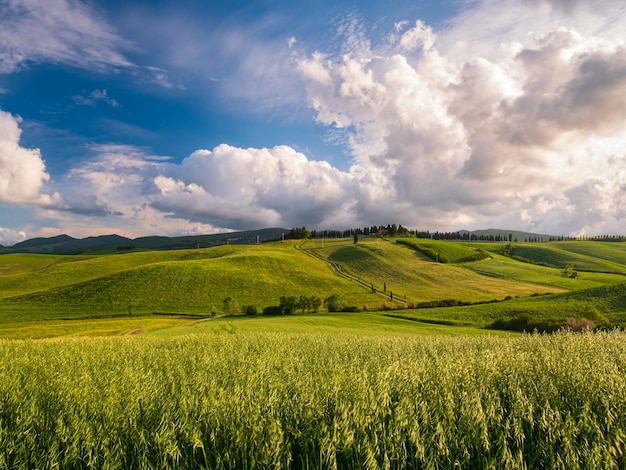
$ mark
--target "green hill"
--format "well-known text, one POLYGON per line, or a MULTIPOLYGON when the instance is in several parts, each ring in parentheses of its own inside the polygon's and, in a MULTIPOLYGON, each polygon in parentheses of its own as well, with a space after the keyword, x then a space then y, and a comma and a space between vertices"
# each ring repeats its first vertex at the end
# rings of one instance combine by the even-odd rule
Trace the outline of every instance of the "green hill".
MULTIPOLYGON (((363 238, 356 245, 350 240, 325 240, 311 240, 303 243, 302 247, 315 255, 333 262, 341 271, 362 279, 369 285, 373 284, 377 290, 391 292, 414 303, 450 299, 455 299, 465 302, 475 302, 502 299, 508 296, 527 296, 535 293, 558 292, 562 288, 537 284, 527 280, 507 279, 483 275, 463 266, 452 263, 436 263, 420 251, 393 241, 363 238)), ((475 254, 476 250, 456 242, 420 241, 416 243, 434 247, 454 259, 464 258, 469 254, 475 254)), ((410 243, 417 239, 405 239, 410 243)))
POLYGON ((484 327, 496 321, 526 314, 548 318, 598 313, 604 315, 614 325, 626 324, 622 291, 626 270, 626 245, 606 242, 564 242, 513 244, 513 257, 499 254, 509 243, 457 242, 426 240, 411 238, 386 239, 362 237, 356 245, 352 239, 322 239, 242 245, 224 245, 203 249, 69 255, 37 254, 0 254, 0 335, 29 337, 27 323, 38 329, 33 336, 73 334, 63 322, 72 319, 82 335, 89 332, 87 320, 95 322, 92 330, 105 333, 162 328, 189 318, 222 313, 223 299, 230 297, 240 306, 253 305, 259 310, 278 303, 281 296, 316 296, 322 299, 338 293, 351 305, 371 311, 404 308, 388 314, 408 319, 484 327), (571 262, 582 273, 575 279, 565 276, 558 265, 571 262), (466 307, 407 309, 417 306, 480 304, 466 307))
POLYGON ((213 312, 221 312, 223 298, 232 297, 241 305, 253 304, 260 310, 266 306, 277 304, 281 296, 317 295, 322 299, 336 293, 341 294, 350 304, 381 303, 381 298, 352 282, 336 276, 328 265, 294 249, 291 242, 255 246, 225 246, 213 249, 167 252, 133 253, 72 261, 59 260, 36 272, 15 274, 3 278, 3 291, 11 289, 13 294, 20 289, 30 292, 7 296, 0 303, 0 311, 9 316, 13 313, 28 312, 39 318, 134 315, 164 312, 209 315, 213 312))
POLYGON ((562 325, 567 317, 579 319, 588 318, 600 326, 611 327, 626 327, 626 282, 560 294, 511 299, 504 302, 457 307, 441 308, 429 308, 394 311, 393 316, 420 321, 463 326, 473 325, 479 327, 486 327, 498 321, 508 322, 514 319, 524 317, 532 326, 519 328, 531 331, 535 328, 557 328, 562 325))

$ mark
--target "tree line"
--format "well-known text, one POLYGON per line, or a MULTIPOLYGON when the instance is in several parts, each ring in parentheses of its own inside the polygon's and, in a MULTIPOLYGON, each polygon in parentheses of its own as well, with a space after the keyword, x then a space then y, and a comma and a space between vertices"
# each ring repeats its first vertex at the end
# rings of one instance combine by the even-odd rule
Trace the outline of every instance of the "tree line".
POLYGON ((359 236, 368 236, 395 237, 414 236, 418 238, 438 240, 461 241, 502 242, 521 242, 530 243, 564 241, 606 241, 621 242, 626 241, 626 235, 575 236, 527 236, 522 240, 515 237, 512 233, 504 234, 476 234, 465 231, 446 231, 414 230, 409 229, 400 224, 394 224, 366 226, 361 228, 352 228, 341 230, 309 230, 305 226, 292 228, 282 238, 287 239, 330 238, 353 238, 357 241, 359 236))
POLYGON ((358 307, 350 305, 342 295, 338 294, 334 294, 322 300, 319 296, 308 296, 302 295, 298 297, 294 296, 281 296, 277 305, 266 306, 260 313, 255 305, 247 305, 240 307, 237 301, 230 296, 225 298, 222 302, 222 313, 225 315, 231 315, 241 313, 248 315, 289 315, 299 313, 317 313, 323 305, 329 312, 357 312, 361 310, 358 307))

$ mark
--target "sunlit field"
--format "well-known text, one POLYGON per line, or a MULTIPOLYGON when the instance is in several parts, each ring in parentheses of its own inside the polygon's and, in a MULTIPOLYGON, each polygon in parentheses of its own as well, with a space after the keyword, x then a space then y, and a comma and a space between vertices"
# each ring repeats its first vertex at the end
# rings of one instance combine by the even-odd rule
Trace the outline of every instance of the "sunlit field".
POLYGON ((527 335, 508 338, 332 335, 322 334, 252 333, 158 337, 145 336, 0 342, 0 468, 564 468, 622 468, 626 463, 624 456, 626 393, 626 335, 622 333, 527 335))

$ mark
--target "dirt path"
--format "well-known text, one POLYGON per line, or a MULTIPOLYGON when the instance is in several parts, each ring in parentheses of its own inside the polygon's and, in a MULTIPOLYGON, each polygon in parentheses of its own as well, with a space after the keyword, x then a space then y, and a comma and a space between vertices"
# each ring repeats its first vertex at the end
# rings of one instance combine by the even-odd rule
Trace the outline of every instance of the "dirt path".
POLYGON ((139 328, 137 329, 136 329, 129 331, 124 334, 124 336, 127 336, 139 334, 143 332, 143 328, 139 328))

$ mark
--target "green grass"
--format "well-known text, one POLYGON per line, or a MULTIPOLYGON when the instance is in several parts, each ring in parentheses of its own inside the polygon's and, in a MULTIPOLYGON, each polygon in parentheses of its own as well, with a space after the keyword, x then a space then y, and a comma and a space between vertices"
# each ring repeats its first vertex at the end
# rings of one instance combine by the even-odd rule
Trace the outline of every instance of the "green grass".
POLYGON ((448 263, 459 263, 471 260, 480 254, 480 252, 485 244, 454 242, 412 238, 391 238, 391 240, 412 247, 418 251, 426 252, 431 254, 431 256, 423 255, 428 259, 448 263), (436 255, 434 258, 432 255, 436 255))
POLYGON ((579 273, 579 277, 575 279, 564 276, 561 269, 520 262, 500 255, 492 254, 492 258, 467 264, 466 266, 479 274, 487 276, 551 286, 557 290, 580 290, 597 287, 608 284, 624 282, 626 279, 625 275, 589 272, 579 273))
MULTIPOLYGON (((564 316, 569 312, 583 312, 591 305, 616 325, 626 324, 623 312, 615 307, 622 297, 608 289, 604 298, 592 290, 622 282, 626 279, 623 275, 584 271, 577 280, 564 277, 560 269, 523 262, 496 254, 507 243, 449 242, 428 240, 402 239, 444 254, 451 262, 438 264, 418 250, 391 240, 362 237, 356 246, 351 239, 332 239, 250 245, 235 245, 196 250, 158 251, 103 255, 0 255, 0 337, 37 337, 70 334, 89 334, 87 325, 91 320, 95 334, 120 334, 133 318, 143 318, 143 331, 165 327, 152 313, 210 316, 221 312, 223 298, 232 297, 240 306, 255 305, 260 312, 264 307, 277 304, 281 296, 317 295, 320 299, 339 293, 352 305, 370 310, 382 309, 384 303, 393 307, 388 295, 414 303, 453 299, 465 303, 487 302, 515 298, 503 303, 478 305, 474 308, 421 309, 414 312, 399 311, 408 318, 479 327, 526 312, 537 317, 564 316), (568 292, 581 291, 592 300, 530 295, 568 292), (489 253, 489 257, 480 261, 467 261, 480 251, 489 253), (324 260, 335 266, 344 277, 338 276, 324 260), (123 322, 118 329, 113 323, 116 318, 123 322), (372 283, 379 293, 370 292, 372 283), (298 250, 298 246, 315 257, 298 250), (71 324, 75 319, 86 322, 71 324)), ((552 243, 514 244, 515 249, 548 264, 577 259, 587 268, 602 271, 621 271, 626 253, 624 244, 593 242, 559 242, 552 243)))
POLYGON ((3 321, 0 325, 0 338, 11 339, 35 339, 56 337, 85 336, 111 336, 137 334, 145 335, 157 330, 173 328, 189 323, 192 319, 179 316, 157 316, 153 315, 145 316, 102 318, 86 318, 48 319, 38 320, 29 315, 27 321, 3 321))
MULTIPOLYGON (((303 244, 303 248, 336 264, 340 269, 365 281, 367 285, 374 284, 375 288, 382 291, 385 284, 387 291, 402 298, 406 295, 407 300, 414 302, 451 299, 473 302, 500 299, 510 296, 527 296, 534 293, 557 292, 563 290, 555 286, 548 287, 528 280, 499 278, 492 276, 484 276, 462 265, 435 263, 417 251, 407 247, 390 241, 373 239, 362 239, 355 245, 349 240, 325 240, 323 248, 321 240, 312 240, 303 244)), ((455 243, 445 242, 436 242, 441 245, 454 247, 455 243)), ((460 253, 466 251, 456 249, 460 253)), ((447 250, 452 253, 452 247, 447 250)))
POLYGON ((260 312, 266 306, 278 304, 280 296, 317 295, 322 299, 336 293, 343 295, 350 305, 381 305, 384 299, 353 282, 336 276, 328 265, 295 249, 293 243, 275 243, 258 246, 237 246, 175 252, 149 252, 107 256, 91 259, 68 257, 49 265, 39 271, 8 275, 1 281, 9 293, 15 294, 16 288, 6 288, 7 285, 19 284, 25 293, 10 296, 4 291, 4 299, 0 301, 0 327, 21 322, 83 318, 142 316, 155 312, 179 314, 197 314, 209 316, 213 313, 220 313, 223 299, 229 296, 235 299, 241 307, 254 304, 260 312))
POLYGON ((563 320, 567 317, 580 318, 584 317, 589 318, 594 315, 600 314, 608 319, 612 326, 626 327, 626 283, 620 283, 595 288, 559 294, 512 299, 504 302, 459 307, 439 308, 430 308, 394 311, 394 314, 411 319, 439 322, 478 327, 485 327, 497 320, 511 318, 523 315, 529 315, 538 320, 563 320))
POLYGON ((558 267, 562 267, 572 263, 575 270, 615 273, 626 273, 626 266, 618 263, 567 250, 565 245, 556 246, 551 244, 537 244, 513 245, 513 254, 537 263, 544 263, 558 267))
POLYGON ((253 333, 224 333, 162 338, 146 336, 0 342, 0 468, 161 468, 287 469, 292 468, 625 468, 624 444, 626 424, 626 334, 619 332, 596 334, 521 335, 509 338, 479 337, 372 336, 315 334, 253 333))
POLYGON ((618 263, 623 266, 626 266, 626 243, 620 242, 597 242, 582 241, 578 242, 557 242, 556 244, 560 249, 589 257, 601 259, 609 261, 612 263, 618 263))
POLYGON ((122 272, 126 270, 163 262, 215 259, 231 255, 246 248, 228 247, 220 247, 211 249, 195 250, 136 252, 132 253, 91 256, 79 255, 50 255, 10 254, 0 255, 0 298, 47 290, 56 287, 67 286, 108 275, 122 272))
POLYGON ((151 334, 162 336, 175 336, 192 334, 248 334, 264 331, 269 331, 277 333, 309 333, 335 335, 353 334, 360 336, 379 336, 383 335, 404 336, 408 335, 443 336, 509 335, 505 332, 488 331, 470 326, 451 326, 422 322, 418 322, 396 317, 394 312, 332 313, 279 316, 259 316, 253 317, 245 316, 225 317, 191 321, 181 326, 158 330, 151 334))

